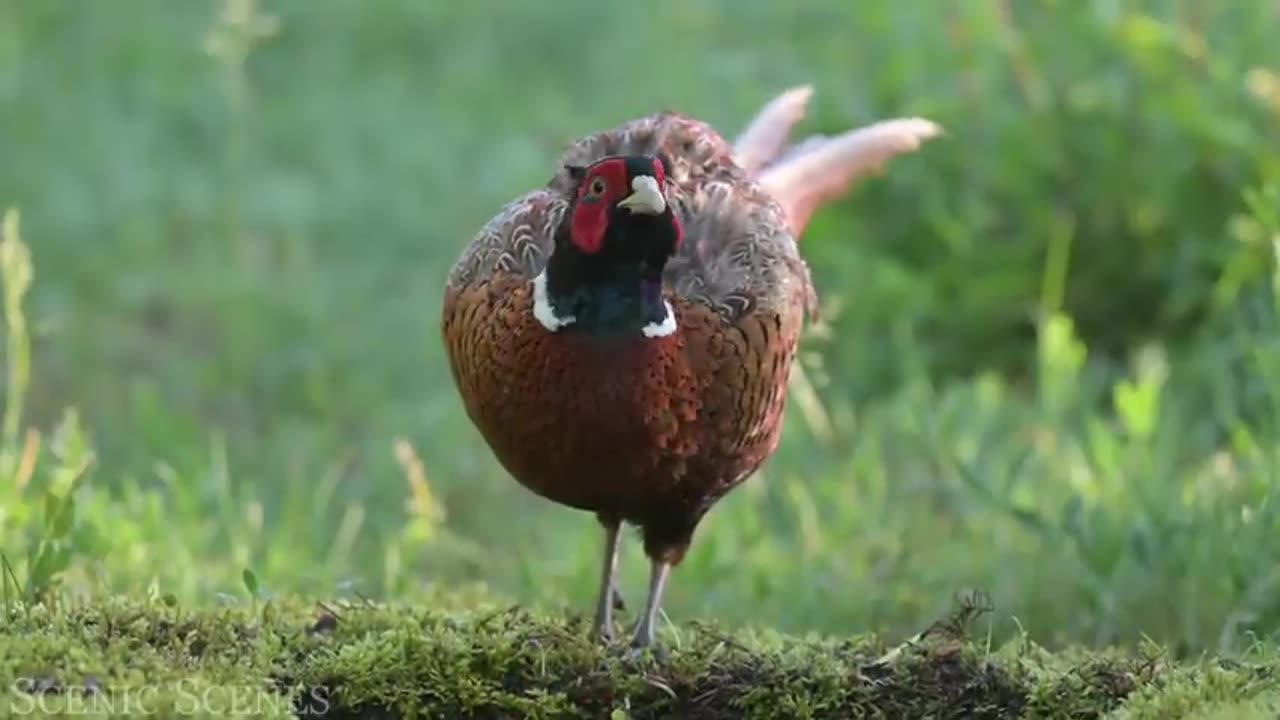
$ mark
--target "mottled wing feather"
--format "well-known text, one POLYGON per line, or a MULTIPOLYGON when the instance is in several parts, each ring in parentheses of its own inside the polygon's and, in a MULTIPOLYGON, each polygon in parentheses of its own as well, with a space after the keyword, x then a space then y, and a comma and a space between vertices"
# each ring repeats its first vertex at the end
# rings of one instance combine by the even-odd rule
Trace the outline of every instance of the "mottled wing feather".
POLYGON ((451 271, 447 281, 450 288, 464 288, 495 273, 502 273, 524 278, 532 278, 541 271, 552 249, 555 230, 562 219, 569 201, 562 195, 547 189, 540 189, 526 194, 507 204, 485 224, 471 241, 451 271))

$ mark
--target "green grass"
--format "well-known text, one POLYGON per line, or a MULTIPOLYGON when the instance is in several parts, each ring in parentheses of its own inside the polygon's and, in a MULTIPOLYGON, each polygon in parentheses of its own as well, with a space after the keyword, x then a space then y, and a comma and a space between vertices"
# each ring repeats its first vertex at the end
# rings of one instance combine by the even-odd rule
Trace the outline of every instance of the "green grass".
MULTIPOLYGON (((801 358, 812 387, 796 387, 778 457, 710 514, 668 590, 671 620, 903 640, 948 612, 956 594, 975 587, 992 597, 994 643, 1026 637, 1049 648, 1162 645, 1175 657, 1238 656, 1280 628, 1280 333, 1276 244, 1280 231, 1280 60, 1274 2, 984 3, 950 6, 811 0, 792 9, 761 0, 638 3, 224 2, 0 0, 0 208, 16 208, 4 234, 5 416, 0 454, 0 541, 6 602, 150 593, 199 609, 237 592, 250 568, 262 594, 427 603, 445 588, 475 585, 555 618, 590 605, 601 542, 594 519, 535 499, 504 475, 462 413, 437 337, 441 281, 464 242, 504 200, 546 179, 558 150, 576 136, 661 107, 680 108, 733 132, 774 92, 807 81, 819 91, 806 131, 826 132, 892 115, 922 114, 944 124, 949 133, 818 216, 803 243, 823 299, 824 322, 805 336, 801 358)), ((625 593, 636 605, 646 570, 634 541, 622 556, 625 593)))
POLYGON ((11 613, 0 635, 0 709, 19 717, 40 709, 51 717, 166 715, 201 717, 330 717, 715 718, 1096 718, 1270 718, 1280 709, 1276 657, 1257 650, 1238 661, 1175 662, 1150 645, 1130 653, 1048 652, 1022 637, 998 648, 968 639, 964 618, 939 624, 910 644, 889 648, 873 636, 788 638, 771 631, 727 631, 712 624, 683 627, 666 653, 634 655, 619 647, 602 647, 586 638, 586 618, 550 617, 459 598, 442 598, 439 609, 359 603, 314 607, 292 600, 251 607, 189 609, 156 599, 108 602, 11 613))

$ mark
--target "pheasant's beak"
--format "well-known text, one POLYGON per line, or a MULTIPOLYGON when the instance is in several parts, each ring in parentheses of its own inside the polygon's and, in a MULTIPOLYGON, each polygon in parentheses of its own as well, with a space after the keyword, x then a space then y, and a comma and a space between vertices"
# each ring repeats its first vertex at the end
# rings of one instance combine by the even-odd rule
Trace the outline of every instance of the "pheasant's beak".
POLYGON ((659 215, 666 211, 666 201, 655 178, 648 175, 637 175, 631 180, 632 193, 618 202, 618 206, 626 209, 633 213, 659 215))

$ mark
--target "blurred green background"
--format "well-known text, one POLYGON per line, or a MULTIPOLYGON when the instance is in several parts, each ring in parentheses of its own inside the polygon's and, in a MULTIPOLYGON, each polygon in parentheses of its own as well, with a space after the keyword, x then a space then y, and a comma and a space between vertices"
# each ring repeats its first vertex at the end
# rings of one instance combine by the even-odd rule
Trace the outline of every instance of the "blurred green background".
MULTIPOLYGON (((805 132, 831 132, 899 114, 935 119, 946 136, 817 216, 803 244, 822 297, 824 321, 803 340, 804 379, 794 389, 782 447, 772 463, 712 512, 676 575, 666 603, 672 620, 710 617, 795 631, 913 633, 951 607, 956 592, 978 588, 997 608, 994 633, 1021 627, 1043 642, 1130 643, 1145 634, 1183 651, 1237 648, 1280 624, 1280 5, 1269 1, 633 2, 0 0, 0 206, 18 209, 36 280, 20 314, 23 261, 13 214, 5 244, 7 298, 4 454, 0 455, 0 544, 7 582, 35 593, 59 581, 66 592, 153 591, 196 603, 243 593, 241 572, 250 567, 264 591, 427 600, 439 591, 480 583, 500 597, 586 613, 594 588, 601 539, 594 519, 535 498, 506 477, 464 417, 437 338, 442 278, 469 237, 507 199, 545 181, 560 150, 575 137, 666 107, 704 118, 733 135, 776 92, 801 82, 817 87, 805 132)), ((625 592, 636 606, 646 570, 636 541, 624 554, 625 592)))

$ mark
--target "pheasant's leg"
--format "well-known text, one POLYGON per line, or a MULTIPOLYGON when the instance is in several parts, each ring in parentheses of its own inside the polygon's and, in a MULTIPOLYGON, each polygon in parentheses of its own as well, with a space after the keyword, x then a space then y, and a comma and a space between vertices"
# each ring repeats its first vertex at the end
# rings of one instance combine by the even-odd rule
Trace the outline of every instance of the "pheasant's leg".
POLYGON ((657 617, 660 610, 662 597, 667 579, 672 565, 667 559, 652 559, 649 589, 645 609, 636 625, 632 641, 632 646, 638 648, 648 647, 653 644, 657 617))
POLYGON ((614 577, 618 561, 618 554, 621 522, 600 518, 605 530, 605 550, 593 629, 596 635, 608 641, 613 640, 612 617, 615 601, 620 602, 620 597, 614 585, 614 577))

